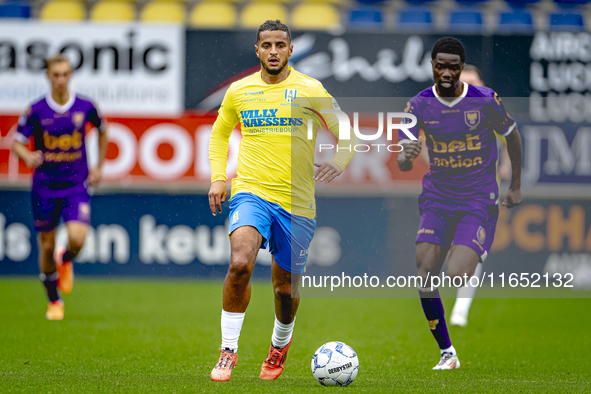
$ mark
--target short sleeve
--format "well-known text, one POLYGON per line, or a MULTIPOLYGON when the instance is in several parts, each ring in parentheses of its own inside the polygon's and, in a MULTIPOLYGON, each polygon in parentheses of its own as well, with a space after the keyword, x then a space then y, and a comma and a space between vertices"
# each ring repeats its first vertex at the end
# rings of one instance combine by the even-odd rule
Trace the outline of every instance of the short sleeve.
POLYGON ((39 125, 38 117, 34 112, 30 106, 19 118, 17 130, 14 136, 15 140, 23 144, 27 144, 30 138, 34 131, 39 125))
MULTIPOLYGON (((404 112, 414 115, 417 119, 417 124, 414 126, 406 129, 418 140, 419 132, 424 126, 424 122, 422 120, 422 116, 420 116, 420 104, 419 100, 415 97, 414 97, 408 101, 404 110, 404 112)), ((402 130, 399 130, 398 137, 398 141, 406 140, 410 139, 408 135, 402 130)), ((410 124, 412 120, 409 118, 405 118, 400 122, 403 124, 410 124)))
POLYGON ((493 99, 491 103, 492 108, 491 113, 491 121, 490 126, 495 132, 501 136, 506 137, 513 131, 516 126, 515 120, 507 113, 503 104, 500 98, 495 91, 493 99))
POLYGON ((88 116, 87 121, 97 128, 101 133, 105 131, 106 129, 106 122, 101 116, 98 110, 94 104, 91 104, 91 108, 88 114, 88 116))

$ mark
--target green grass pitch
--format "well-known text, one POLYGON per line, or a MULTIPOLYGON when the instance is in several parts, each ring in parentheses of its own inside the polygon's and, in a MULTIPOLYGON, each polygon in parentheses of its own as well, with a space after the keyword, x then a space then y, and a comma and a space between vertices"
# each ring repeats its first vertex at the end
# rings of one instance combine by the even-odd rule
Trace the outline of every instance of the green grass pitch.
MULTIPOLYGON (((591 392, 591 320, 590 299, 475 299, 468 328, 449 328, 463 367, 455 371, 430 371, 439 359, 436 344, 430 333, 418 299, 302 299, 285 373, 276 381, 261 381, 257 376, 269 347, 274 314, 272 291, 269 282, 253 284, 253 297, 247 313, 240 341, 239 362, 229 383, 213 383, 208 376, 217 359, 220 340, 221 282, 77 278, 73 292, 66 298, 66 319, 61 322, 51 322, 44 319, 46 304, 42 286, 36 278, 0 278, 0 392, 86 393, 197 392, 324 392, 340 389, 349 392, 468 392, 472 393, 591 392), (344 341, 355 349, 360 359, 360 372, 355 382, 347 388, 323 387, 316 383, 310 371, 311 356, 320 345, 331 340, 344 341)), ((453 300, 445 299, 446 311, 450 310, 453 300)))

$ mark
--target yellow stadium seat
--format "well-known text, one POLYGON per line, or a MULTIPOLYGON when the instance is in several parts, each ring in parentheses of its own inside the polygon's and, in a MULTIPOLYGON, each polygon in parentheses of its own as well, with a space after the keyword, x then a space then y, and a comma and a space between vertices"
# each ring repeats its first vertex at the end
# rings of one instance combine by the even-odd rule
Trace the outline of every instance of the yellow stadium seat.
POLYGON ((144 6, 140 14, 140 20, 146 22, 182 23, 184 23, 186 19, 186 15, 184 5, 180 2, 157 0, 148 3, 144 6))
POLYGON ((279 19, 284 23, 288 23, 287 18, 287 10, 282 4, 274 2, 265 2, 267 1, 259 2, 256 1, 248 4, 243 8, 240 18, 240 23, 242 27, 249 28, 254 28, 258 27, 267 20, 274 20, 279 19))
POLYGON ((205 28, 230 28, 234 26, 236 22, 237 16, 236 10, 232 4, 224 2, 217 2, 208 1, 197 4, 191 11, 189 17, 189 23, 192 27, 205 28))
POLYGON ((292 24, 294 28, 301 29, 329 29, 338 26, 340 23, 340 15, 338 9, 333 5, 326 3, 313 3, 303 3, 294 7, 292 14, 292 24))
POLYGON ((81 20, 86 17, 86 13, 85 4, 81 2, 70 0, 51 0, 46 3, 43 6, 40 13, 40 19, 45 20, 75 21, 81 20))
POLYGON ((95 4, 90 13, 90 19, 94 21, 131 21, 135 20, 135 16, 136 14, 134 5, 129 2, 117 0, 103 0, 95 4))

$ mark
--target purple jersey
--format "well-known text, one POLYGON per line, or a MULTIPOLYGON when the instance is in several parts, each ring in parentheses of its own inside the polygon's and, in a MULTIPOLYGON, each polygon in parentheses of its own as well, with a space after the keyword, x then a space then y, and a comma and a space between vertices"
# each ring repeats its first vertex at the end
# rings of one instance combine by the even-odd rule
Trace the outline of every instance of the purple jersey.
POLYGON ((34 149, 42 151, 44 156, 43 164, 35 170, 33 178, 33 188, 54 189, 63 189, 84 184, 88 176, 88 169, 85 145, 85 127, 88 122, 101 131, 105 131, 105 124, 92 102, 86 99, 76 97, 74 93, 70 93, 70 99, 65 105, 61 106, 54 101, 50 94, 31 105, 21 117, 15 135, 15 139, 23 144, 27 144, 30 137, 33 137, 34 149))
MULTIPOLYGON (((427 208, 443 209, 454 211, 476 211, 484 218, 491 216, 487 209, 498 200, 498 185, 496 179, 497 148, 495 132, 506 137, 516 126, 515 122, 507 113, 500 99, 494 91, 485 87, 477 87, 464 83, 463 92, 461 96, 450 102, 438 96, 435 86, 430 87, 409 100, 405 111, 414 114, 417 118, 417 125, 409 130, 417 137, 420 129, 424 130, 430 161, 430 171, 424 176, 422 193, 419 206, 421 211, 427 208)), ((409 140, 407 135, 399 131, 399 140, 409 140)))

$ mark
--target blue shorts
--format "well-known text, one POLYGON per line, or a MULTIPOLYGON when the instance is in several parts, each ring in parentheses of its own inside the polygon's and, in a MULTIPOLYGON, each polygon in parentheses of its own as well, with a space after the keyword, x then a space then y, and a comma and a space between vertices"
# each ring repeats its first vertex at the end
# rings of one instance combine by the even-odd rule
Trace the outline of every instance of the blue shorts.
POLYGON ((461 211, 458 212, 426 209, 422 212, 419 230, 416 238, 416 242, 425 242, 443 245, 464 245, 474 250, 480 258, 483 263, 491 249, 494 238, 498 216, 498 205, 491 206, 488 220, 484 220, 480 217, 469 212, 461 211))
POLYGON ((260 249, 264 249, 269 245, 270 252, 279 266, 290 273, 299 274, 304 273, 308 254, 308 248, 313 237, 316 225, 316 221, 308 218, 292 215, 277 204, 269 202, 253 194, 243 192, 232 196, 230 203, 230 223, 229 230, 230 234, 238 228, 244 226, 251 226, 257 229, 263 238, 260 249))

